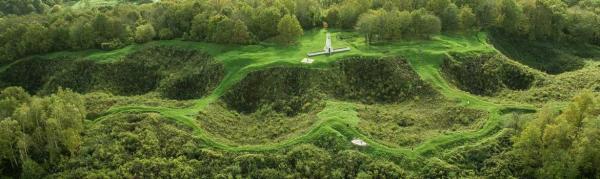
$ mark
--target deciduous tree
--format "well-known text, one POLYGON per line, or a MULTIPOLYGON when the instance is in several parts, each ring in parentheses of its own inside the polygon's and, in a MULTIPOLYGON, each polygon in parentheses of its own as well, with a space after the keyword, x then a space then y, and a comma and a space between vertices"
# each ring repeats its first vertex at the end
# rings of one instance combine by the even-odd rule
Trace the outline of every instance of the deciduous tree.
POLYGON ((303 34, 303 30, 295 16, 291 15, 285 15, 280 21, 277 26, 278 32, 279 32, 279 36, 278 37, 280 42, 286 44, 291 44, 296 42, 303 34))

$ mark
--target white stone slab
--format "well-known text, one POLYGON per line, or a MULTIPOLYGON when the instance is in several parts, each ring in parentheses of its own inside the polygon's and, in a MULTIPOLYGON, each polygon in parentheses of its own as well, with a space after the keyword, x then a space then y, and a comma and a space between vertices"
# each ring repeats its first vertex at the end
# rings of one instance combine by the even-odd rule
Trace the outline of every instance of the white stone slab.
POLYGON ((352 142, 352 144, 359 146, 367 146, 368 144, 364 141, 360 139, 354 139, 350 142, 352 142))
POLYGON ((305 58, 300 62, 307 64, 312 64, 314 61, 314 59, 309 58, 305 58))

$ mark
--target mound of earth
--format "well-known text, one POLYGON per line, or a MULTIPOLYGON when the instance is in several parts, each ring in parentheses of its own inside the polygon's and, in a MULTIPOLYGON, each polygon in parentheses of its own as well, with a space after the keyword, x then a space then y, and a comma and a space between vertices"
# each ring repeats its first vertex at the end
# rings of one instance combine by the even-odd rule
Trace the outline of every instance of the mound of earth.
POLYGON ((476 54, 464 53, 466 54, 453 53, 446 57, 442 65, 442 71, 447 79, 454 84, 460 89, 474 94, 483 95, 492 95, 503 89, 507 88, 513 90, 525 90, 530 88, 536 80, 536 76, 537 75, 516 63, 511 62, 499 54, 476 54))
POLYGON ((21 86, 31 92, 50 93, 60 87, 69 88, 80 93, 85 93, 95 91, 105 91, 120 95, 137 95, 155 91, 160 92, 162 96, 172 99, 189 99, 203 96, 217 86, 224 76, 224 66, 205 54, 197 51, 158 46, 154 46, 133 53, 118 61, 110 63, 97 63, 93 61, 84 59, 46 59, 37 57, 24 59, 12 65, 0 75, 0 81, 3 86, 21 86))
POLYGON ((322 104, 321 100, 328 97, 343 100, 359 101, 368 104, 379 103, 392 103, 401 102, 417 96, 429 96, 438 94, 430 86, 420 79, 405 60, 397 58, 391 59, 385 59, 366 57, 354 57, 331 64, 328 68, 320 69, 313 69, 297 67, 278 67, 252 72, 221 97, 228 107, 242 113, 255 113, 258 109, 267 108, 291 116, 308 111, 322 104))

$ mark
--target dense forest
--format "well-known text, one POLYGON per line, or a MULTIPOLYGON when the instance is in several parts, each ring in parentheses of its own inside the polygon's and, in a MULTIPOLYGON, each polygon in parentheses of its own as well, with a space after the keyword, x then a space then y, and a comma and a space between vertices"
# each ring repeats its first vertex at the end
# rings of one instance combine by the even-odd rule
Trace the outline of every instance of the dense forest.
POLYGON ((286 43, 302 34, 302 29, 309 29, 322 26, 325 21, 329 27, 344 29, 357 29, 371 42, 428 37, 441 32, 462 33, 484 29, 506 34, 511 37, 564 42, 587 42, 600 45, 600 2, 593 0, 567 1, 553 0, 450 1, 444 0, 419 1, 415 0, 374 0, 370 1, 350 0, 342 1, 308 0, 304 1, 284 0, 247 1, 239 0, 206 0, 166 1, 159 3, 136 5, 125 4, 111 7, 77 10, 70 9, 59 2, 38 1, 29 2, 25 1, 3 1, 2 11, 6 14, 0 21, 1 63, 6 64, 26 55, 45 53, 54 51, 97 48, 110 49, 118 48, 131 43, 141 43, 156 39, 182 38, 187 40, 237 44, 251 44, 277 37, 278 41, 286 43), (17 16, 10 14, 28 14, 17 16), (37 10, 39 5, 42 10, 37 10))
MULTIPOLYGON (((116 5, 74 8, 75 3, 89 3, 94 0, 0 0, 0 178, 471 178, 600 178, 600 64, 595 50, 600 44, 600 0, 161 0, 118 0, 116 5), (369 49, 383 48, 382 52, 343 56, 344 62, 319 62, 314 68, 288 62, 273 62, 254 59, 250 51, 266 45, 270 49, 287 48, 298 51, 303 35, 323 28, 340 33, 336 40, 352 39, 369 49), (111 54, 120 49, 131 49, 141 47, 114 61, 96 62, 70 54, 95 50, 111 54), (470 136, 460 132, 481 130, 486 137, 466 137, 464 143, 434 144, 451 136, 470 136), (356 133, 353 137, 379 137, 373 148, 350 145, 348 135, 356 133), (360 119, 356 122, 317 121, 330 115, 350 113, 360 119), (419 48, 395 51, 384 46, 404 42, 415 43, 419 48), (279 142, 272 147, 246 149, 239 143, 258 144, 271 140, 279 142), (549 55, 565 49, 540 50, 540 46, 578 49, 566 55, 549 55), (542 59, 535 62, 540 68, 508 59, 514 57, 542 59), (435 51, 453 45, 462 49, 441 53, 435 51), (488 47, 482 36, 490 36, 495 47, 488 47), (431 60, 431 64, 409 59, 416 56, 431 60), (397 151, 418 153, 413 155, 387 155, 397 151), (234 48, 244 48, 240 54, 226 54, 234 48), (526 108, 512 107, 513 103, 533 104, 526 108), (442 140, 425 139, 429 135, 439 135, 442 140), (430 149, 418 146, 423 140, 426 145, 436 145, 430 149), (203 53, 192 49, 190 44, 202 47, 203 53), (483 43, 485 47, 470 48, 475 43, 483 43), (151 45, 158 41, 174 46, 151 45), (345 108, 346 103, 352 103, 356 109, 345 108), (308 137, 293 137, 304 131, 308 137), (449 43, 436 46, 426 42, 449 43), (460 96, 463 101, 445 96, 460 96), (484 122, 486 117, 497 127, 484 122), (377 55, 393 58, 373 58, 377 55), (43 55, 57 53, 51 58, 43 55), (400 150, 387 149, 400 146, 400 150)), ((279 51, 260 51, 261 55, 290 55, 279 51)), ((333 116, 338 120, 350 120, 345 117, 333 116)))

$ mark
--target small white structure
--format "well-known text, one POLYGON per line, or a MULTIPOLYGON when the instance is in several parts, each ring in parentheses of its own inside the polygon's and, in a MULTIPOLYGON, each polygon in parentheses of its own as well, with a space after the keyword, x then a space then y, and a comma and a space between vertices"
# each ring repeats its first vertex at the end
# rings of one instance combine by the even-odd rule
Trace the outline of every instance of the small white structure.
POLYGON ((314 61, 314 59, 308 58, 304 58, 301 62, 305 64, 312 64, 314 61))
POLYGON ((324 49, 325 52, 329 54, 331 54, 333 51, 331 40, 331 35, 332 34, 328 33, 326 35, 326 43, 324 49))
POLYGON ((331 35, 332 34, 328 33, 326 35, 326 41, 325 46, 323 51, 317 52, 311 52, 306 55, 310 57, 321 55, 330 55, 334 53, 344 52, 347 51, 352 50, 348 47, 336 49, 335 50, 332 46, 331 35))
POLYGON ((368 145, 366 142, 360 139, 356 139, 356 138, 351 141, 354 145, 363 147, 368 145))

